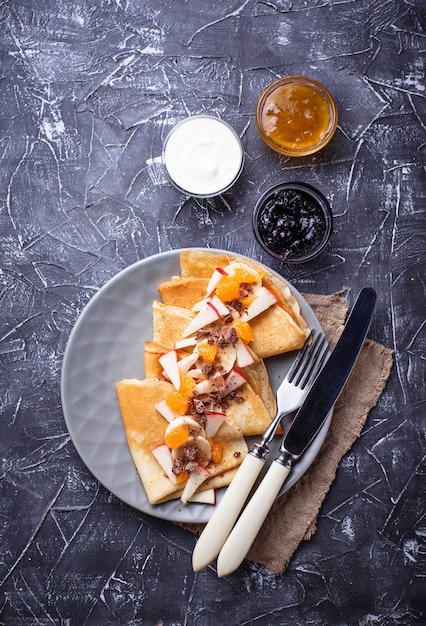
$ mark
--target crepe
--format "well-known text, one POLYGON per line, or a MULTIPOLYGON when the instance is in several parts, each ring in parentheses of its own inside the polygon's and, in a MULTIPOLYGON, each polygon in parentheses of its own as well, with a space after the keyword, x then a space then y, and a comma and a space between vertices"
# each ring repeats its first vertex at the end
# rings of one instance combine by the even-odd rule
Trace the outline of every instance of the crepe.
MULTIPOLYGON (((205 292, 196 301, 195 294, 200 294, 201 286, 208 284, 208 279, 216 267, 224 268, 232 262, 241 262, 261 272, 265 271, 263 267, 251 260, 203 251, 190 249, 182 252, 180 260, 182 277, 176 277, 162 286, 163 300, 164 307, 154 309, 154 339, 165 345, 172 345, 166 334, 173 333, 174 338, 185 326, 185 309, 191 309, 195 302, 205 296, 205 292), (180 310, 167 308, 170 306, 175 307, 180 310)), ((262 283, 277 297, 277 304, 271 307, 250 322, 256 337, 250 347, 262 359, 299 349, 303 346, 309 333, 309 328, 301 313, 299 304, 285 283, 266 270, 262 283)))
POLYGON ((197 249, 188 249, 183 251, 180 256, 180 262, 182 278, 209 278, 216 267, 224 268, 230 263, 235 261, 243 263, 251 267, 260 272, 264 272, 264 277, 263 281, 266 287, 272 290, 278 298, 280 306, 285 309, 294 320, 298 324, 303 328, 308 327, 300 312, 300 307, 297 301, 286 284, 269 271, 263 266, 250 259, 230 256, 222 253, 219 254, 197 249))
MULTIPOLYGON (((227 486, 248 450, 244 436, 262 435, 277 413, 276 399, 271 389, 264 359, 301 348, 310 331, 301 313, 299 305, 286 283, 252 260, 193 249, 183 251, 180 256, 181 274, 159 284, 158 289, 161 300, 155 299, 152 304, 152 340, 146 341, 144 348, 145 380, 130 379, 117 382, 117 394, 129 448, 151 505, 182 496, 185 483, 175 484, 174 475, 166 476, 167 466, 153 455, 153 448, 166 440, 167 423, 188 412, 198 420, 199 402, 205 419, 209 411, 227 415, 209 443, 217 443, 222 452, 218 457, 207 457, 209 477, 198 487, 198 491, 227 486), (207 324, 197 325, 199 312, 213 303, 206 304, 208 287, 216 268, 226 268, 231 262, 246 266, 238 277, 239 300, 225 302, 228 291, 222 289, 225 298, 214 303, 225 310, 207 324), (248 317, 249 324, 239 317, 259 295, 262 287, 263 303, 267 302, 268 309, 248 317), (252 289, 246 273, 247 266, 255 270, 252 289), (190 391, 185 394, 180 387, 185 377, 190 381, 190 391), (248 335, 236 335, 239 323, 246 324, 248 335), (161 400, 168 406, 166 414, 155 407, 161 400), (168 358, 173 355, 176 381, 173 386, 173 369, 168 358), (201 334, 186 328, 197 317, 191 328, 202 330, 201 334), (234 339, 225 339, 228 330, 234 333, 234 339), (215 351, 210 361, 206 354, 210 348, 215 351), (193 343, 184 343, 192 335, 193 343), (232 360, 227 364, 227 352, 232 360), (241 361, 241 342, 244 349, 241 361)), ((174 467, 173 471, 183 471, 174 467)), ((178 475, 186 481, 183 474, 178 475)))
MULTIPOLYGON (((150 503, 154 504, 174 498, 179 497, 182 492, 182 485, 174 485, 165 474, 152 453, 152 448, 164 440, 164 434, 167 423, 155 408, 155 404, 169 394, 173 389, 172 385, 168 382, 156 379, 145 380, 127 379, 116 384, 119 404, 130 452, 142 481, 150 503)), ((212 476, 199 489, 204 490, 213 486, 218 488, 227 485, 232 477, 227 472, 239 465, 247 452, 247 445, 241 432, 236 429, 230 421, 226 421, 221 427, 215 437, 217 441, 223 448, 222 460, 218 464, 211 463, 206 467, 212 476)))
POLYGON ((153 341, 167 349, 173 348, 174 342, 181 338, 183 332, 191 320, 195 317, 195 313, 182 307, 178 307, 173 305, 166 305, 154 299, 152 306, 153 326, 153 341))
POLYGON ((187 278, 175 277, 172 280, 161 283, 158 287, 161 299, 164 304, 176 306, 188 309, 191 309, 195 303, 204 298, 208 284, 208 278, 195 278, 191 277, 187 278))
MULTIPOLYGON (((265 311, 250 322, 256 339, 249 345, 257 356, 262 359, 299 349, 303 346, 308 334, 307 329, 296 323, 291 315, 280 306, 276 305, 265 311)), ((172 348, 174 344, 182 335, 184 329, 195 315, 192 311, 182 307, 153 301, 153 339, 166 348, 172 348)), ((179 292, 179 281, 175 282, 174 289, 179 292)))

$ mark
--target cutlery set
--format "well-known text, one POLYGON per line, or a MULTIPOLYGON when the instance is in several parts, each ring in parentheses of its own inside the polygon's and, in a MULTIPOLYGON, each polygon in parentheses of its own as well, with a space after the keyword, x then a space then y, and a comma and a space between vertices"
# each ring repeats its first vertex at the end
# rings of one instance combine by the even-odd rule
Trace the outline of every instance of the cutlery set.
POLYGON ((198 540, 194 549, 192 562, 194 571, 199 571, 208 566, 217 556, 217 573, 219 577, 227 576, 238 568, 248 552, 293 466, 307 449, 320 431, 342 390, 354 366, 367 334, 376 302, 376 292, 370 287, 361 290, 344 327, 342 334, 330 354, 324 334, 312 332, 277 391, 277 415, 260 440, 247 455, 198 540), (283 437, 277 457, 273 460, 264 476, 249 499, 254 486, 264 466, 270 443, 274 437, 283 417, 296 410, 296 414, 288 432, 283 437))

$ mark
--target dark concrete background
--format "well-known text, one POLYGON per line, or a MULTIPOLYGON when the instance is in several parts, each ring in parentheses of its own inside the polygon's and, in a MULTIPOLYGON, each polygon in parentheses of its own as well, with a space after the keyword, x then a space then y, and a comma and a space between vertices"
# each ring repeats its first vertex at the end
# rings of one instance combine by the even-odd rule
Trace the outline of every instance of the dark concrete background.
POLYGON ((424 245, 426 109, 425 72, 426 8, 421 0, 278 1, 126 0, 1 0, 0 5, 0 363, 1 458, 0 487, 0 623, 6 625, 106 626, 111 624, 200 626, 209 625, 407 625, 425 622, 426 537, 424 475, 425 252, 424 245), (218 581, 214 566, 196 575, 189 564, 195 537, 173 524, 147 516, 122 503, 99 485, 79 458, 64 424, 59 387, 62 357, 71 330, 86 303, 109 278, 133 262, 157 252, 187 246, 211 246, 245 254, 271 265, 303 292, 330 293, 346 288, 349 305, 363 286, 372 285, 378 291, 378 305, 369 336, 395 350, 395 364, 388 386, 370 415, 360 439, 341 462, 335 482, 321 510, 316 535, 298 549, 287 571, 280 577, 247 560, 234 575, 218 581), (186 199, 168 184, 156 161, 165 135, 178 120, 193 113, 212 113, 231 123, 242 137, 246 153, 245 169, 237 185, 220 199, 186 199), (254 123, 255 102, 262 89, 275 78, 292 74, 305 74, 323 82, 334 95, 339 111, 339 128, 325 150, 300 160, 279 157, 262 143, 254 123), (318 260, 298 266, 285 266, 268 258, 256 243, 251 230, 251 214, 257 199, 270 185, 287 180, 303 180, 319 188, 331 202, 335 224, 327 250, 318 260))

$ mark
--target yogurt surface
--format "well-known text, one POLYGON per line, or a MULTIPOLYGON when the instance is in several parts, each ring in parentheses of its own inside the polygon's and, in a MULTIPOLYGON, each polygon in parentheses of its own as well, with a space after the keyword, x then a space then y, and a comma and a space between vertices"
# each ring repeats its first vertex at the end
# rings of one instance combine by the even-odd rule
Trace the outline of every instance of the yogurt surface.
POLYGON ((163 152, 163 163, 171 179, 177 187, 191 195, 207 197, 217 195, 230 187, 235 181, 241 172, 244 154, 240 139, 233 129, 225 122, 216 117, 200 115, 190 117, 177 124, 167 137, 163 152))

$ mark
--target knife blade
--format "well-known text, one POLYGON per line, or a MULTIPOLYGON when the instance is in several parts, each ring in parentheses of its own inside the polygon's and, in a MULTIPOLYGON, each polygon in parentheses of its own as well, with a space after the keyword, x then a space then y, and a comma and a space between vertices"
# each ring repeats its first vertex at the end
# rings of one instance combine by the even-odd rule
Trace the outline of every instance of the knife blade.
POLYGON ((362 289, 354 305, 339 339, 329 358, 313 384, 304 402, 298 411, 291 427, 281 444, 279 456, 272 462, 269 469, 226 540, 219 554, 217 562, 217 571, 219 578, 228 575, 238 568, 251 546, 291 469, 319 432, 342 390, 355 364, 369 328, 374 310, 376 299, 376 292, 371 287, 362 289))

